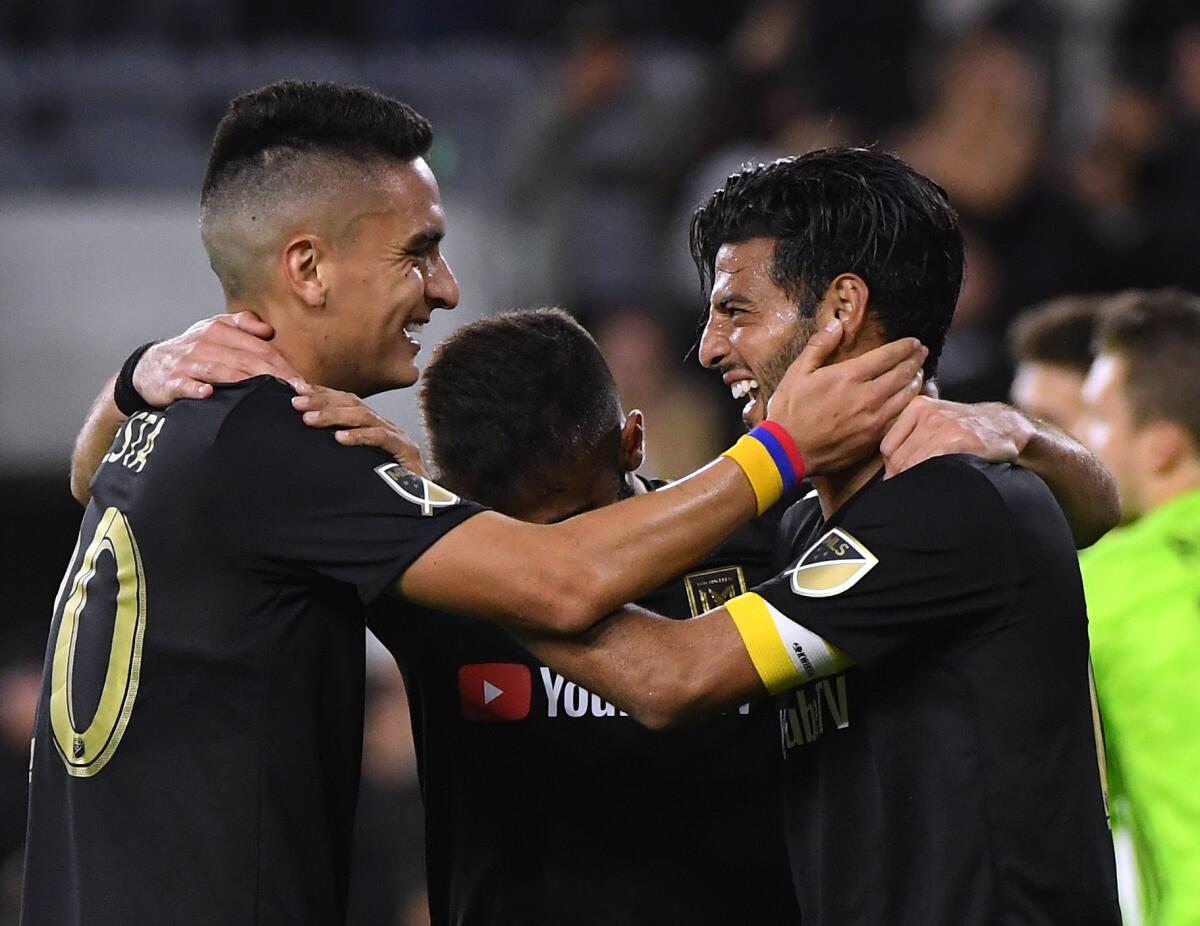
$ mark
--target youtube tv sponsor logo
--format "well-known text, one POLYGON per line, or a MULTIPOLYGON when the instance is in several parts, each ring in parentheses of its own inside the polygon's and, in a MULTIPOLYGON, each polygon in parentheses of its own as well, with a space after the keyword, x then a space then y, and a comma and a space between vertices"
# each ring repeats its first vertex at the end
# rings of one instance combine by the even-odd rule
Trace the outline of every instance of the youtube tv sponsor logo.
POLYGON ((494 722, 516 721, 525 718, 530 712, 532 682, 529 668, 523 664, 505 663, 466 664, 460 667, 458 675, 460 699, 463 718, 471 721, 494 722))

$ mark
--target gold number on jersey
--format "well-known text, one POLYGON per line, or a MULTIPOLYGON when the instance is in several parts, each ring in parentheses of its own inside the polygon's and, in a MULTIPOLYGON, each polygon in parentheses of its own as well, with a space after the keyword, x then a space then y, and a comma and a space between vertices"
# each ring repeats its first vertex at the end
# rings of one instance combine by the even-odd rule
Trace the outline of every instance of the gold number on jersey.
MULTIPOLYGON (((70 775, 87 778, 98 773, 113 756, 124 734, 138 690, 146 612, 146 587, 142 561, 127 518, 112 506, 105 511, 70 583, 53 651, 50 710, 53 739, 70 775), (89 596, 89 584, 96 573, 98 558, 106 551, 115 559, 117 586, 114 624, 106 673, 97 709, 87 729, 79 730, 73 714, 73 683, 76 640, 89 596)), ((94 601, 94 608, 111 603, 94 601)))

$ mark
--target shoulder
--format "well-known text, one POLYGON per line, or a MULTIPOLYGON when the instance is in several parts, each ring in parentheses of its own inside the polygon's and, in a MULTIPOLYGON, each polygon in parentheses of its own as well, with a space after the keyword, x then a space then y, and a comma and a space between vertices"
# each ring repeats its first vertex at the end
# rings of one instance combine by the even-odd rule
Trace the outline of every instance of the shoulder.
POLYGON ((816 490, 809 487, 806 482, 804 494, 799 499, 786 508, 779 520, 776 530, 779 537, 791 538, 800 533, 806 532, 821 516, 821 509, 816 490))
POLYGON ((289 385, 271 376, 264 375, 250 378, 233 384, 217 385, 211 397, 202 401, 223 412, 222 432, 236 433, 241 429, 273 420, 283 423, 303 422, 291 405, 291 400, 296 394, 289 385))
POLYGON ((957 454, 932 458, 894 477, 883 479, 869 487, 850 513, 849 518, 876 522, 883 518, 911 520, 945 527, 956 525, 982 530, 988 525, 1006 522, 1003 486, 1011 468, 1004 464, 994 464, 966 455, 957 454))

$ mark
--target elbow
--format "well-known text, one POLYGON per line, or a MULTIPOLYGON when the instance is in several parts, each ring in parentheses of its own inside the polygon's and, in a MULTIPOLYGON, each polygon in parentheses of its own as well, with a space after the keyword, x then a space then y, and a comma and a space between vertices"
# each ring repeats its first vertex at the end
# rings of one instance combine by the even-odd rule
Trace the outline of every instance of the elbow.
POLYGON ((90 482, 84 475, 77 466, 72 465, 70 476, 70 492, 72 496, 80 505, 85 506, 89 503, 91 497, 90 482))
POLYGON ((671 677, 647 686, 646 690, 629 712, 639 724, 653 731, 661 731, 673 728, 685 723, 704 713, 708 702, 707 691, 686 676, 686 671, 671 671, 671 677))
POLYGON ((545 578, 541 584, 538 610, 542 617, 539 621, 540 629, 571 635, 585 633, 621 604, 611 602, 602 590, 600 571, 589 563, 569 562, 564 560, 555 575, 545 578))
POLYGON ((672 705, 660 702, 641 705, 629 712, 638 723, 647 729, 656 732, 664 731, 677 726, 685 719, 686 714, 672 705))
POLYGON ((1106 473, 1107 479, 1102 491, 1095 496, 1092 518, 1075 533, 1076 548, 1081 550, 1092 545, 1120 523, 1121 513, 1121 502, 1115 479, 1106 473))

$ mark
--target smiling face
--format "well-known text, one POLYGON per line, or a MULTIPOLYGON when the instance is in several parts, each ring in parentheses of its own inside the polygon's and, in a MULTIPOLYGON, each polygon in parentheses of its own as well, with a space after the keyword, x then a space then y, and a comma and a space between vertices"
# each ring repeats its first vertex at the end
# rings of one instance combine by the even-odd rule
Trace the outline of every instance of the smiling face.
POLYGON ((706 368, 720 370, 735 400, 747 399, 743 409, 743 419, 749 428, 765 419, 768 400, 789 366, 816 330, 816 305, 806 317, 802 317, 797 305, 770 277, 776 239, 760 237, 722 245, 716 256, 708 317, 700 343, 699 360, 706 368))
POLYGON ((359 215, 349 230, 331 245, 330 259, 325 262, 322 282, 328 287, 318 334, 323 365, 343 388, 364 396, 389 389, 413 385, 419 376, 415 361, 421 343, 413 336, 436 309, 453 309, 459 301, 459 286, 439 247, 445 232, 445 219, 435 178, 423 158, 382 171, 377 203, 359 215))

